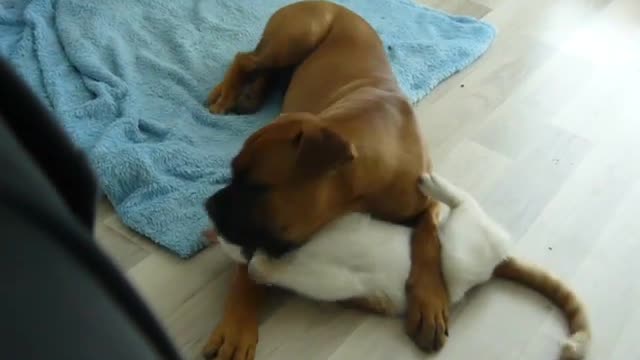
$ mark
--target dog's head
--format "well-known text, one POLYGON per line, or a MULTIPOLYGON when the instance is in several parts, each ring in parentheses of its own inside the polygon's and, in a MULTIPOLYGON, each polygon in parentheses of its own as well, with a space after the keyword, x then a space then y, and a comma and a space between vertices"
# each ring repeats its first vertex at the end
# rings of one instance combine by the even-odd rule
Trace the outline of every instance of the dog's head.
POLYGON ((347 184, 349 167, 357 155, 353 145, 337 133, 318 122, 314 115, 297 113, 285 115, 248 138, 240 152, 232 161, 232 182, 208 198, 205 206, 209 216, 224 239, 242 248, 245 257, 250 258, 258 248, 270 255, 276 258, 303 244, 311 235, 325 224, 347 211, 355 201, 347 184))

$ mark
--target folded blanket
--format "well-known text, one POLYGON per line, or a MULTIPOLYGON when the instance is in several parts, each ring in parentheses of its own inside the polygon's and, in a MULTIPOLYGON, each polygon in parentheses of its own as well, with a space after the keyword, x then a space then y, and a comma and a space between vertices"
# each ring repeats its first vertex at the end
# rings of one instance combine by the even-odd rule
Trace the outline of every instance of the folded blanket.
MULTIPOLYGON (((5 0, 0 3, 0 53, 14 64, 19 72, 55 113, 75 142, 88 153, 103 189, 125 224, 183 257, 191 256, 205 246, 199 234, 209 225, 202 205, 205 198, 224 185, 229 179, 229 162, 247 136, 273 118, 279 112, 279 99, 275 98, 258 114, 247 116, 216 116, 209 114, 203 103, 209 90, 220 80, 235 53, 251 49, 256 43, 267 19, 275 10, 292 1, 282 0, 5 0)), ((487 49, 496 34, 491 26, 471 18, 450 16, 415 4, 408 0, 343 0, 338 1, 362 15, 377 29, 384 41, 395 72, 404 91, 414 101, 419 100, 444 79, 473 62, 487 49)))

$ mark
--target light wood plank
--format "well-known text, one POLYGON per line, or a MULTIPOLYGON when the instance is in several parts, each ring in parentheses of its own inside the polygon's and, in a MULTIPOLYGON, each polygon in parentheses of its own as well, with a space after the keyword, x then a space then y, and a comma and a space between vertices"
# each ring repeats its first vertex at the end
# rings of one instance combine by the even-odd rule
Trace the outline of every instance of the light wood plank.
POLYGON ((109 227, 103 224, 98 224, 96 227, 96 231, 95 235, 99 246, 125 271, 127 271, 148 256, 150 252, 131 241, 109 227))
POLYGON ((482 18, 491 11, 492 8, 471 0, 418 0, 418 2, 433 8, 450 13, 477 18, 482 18))
POLYGON ((323 304, 294 297, 288 301, 270 317, 260 329, 261 333, 261 344, 256 355, 259 359, 284 360, 297 360, 303 353, 305 359, 316 360, 327 359, 360 323, 366 319, 368 315, 352 310, 345 309, 332 304, 323 304))
MULTIPOLYGON (((215 277, 230 267, 231 262, 217 247, 210 247, 187 261, 165 252, 158 251, 150 255, 128 271, 128 275, 146 300, 151 303, 152 307, 158 316, 163 318, 171 315, 188 299, 208 283, 211 278, 215 277)), ((224 292, 220 292, 219 297, 224 297, 224 292)))

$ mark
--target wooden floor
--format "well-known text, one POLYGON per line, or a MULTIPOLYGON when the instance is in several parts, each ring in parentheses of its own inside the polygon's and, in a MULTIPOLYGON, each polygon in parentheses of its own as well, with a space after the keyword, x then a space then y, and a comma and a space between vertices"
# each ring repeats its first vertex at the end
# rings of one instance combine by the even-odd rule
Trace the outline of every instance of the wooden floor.
MULTIPOLYGON (((590 359, 640 359, 640 260, 640 89, 640 0, 431 0, 424 3, 450 12, 481 17, 499 27, 498 39, 485 56, 465 71, 448 80, 416 107, 438 171, 471 191, 489 211, 515 234, 518 254, 549 269, 570 283, 585 300, 590 310, 595 336, 590 359)), ((98 240, 129 276, 163 322, 187 358, 197 358, 201 346, 219 318, 229 277, 229 264, 217 248, 209 248, 191 260, 182 261, 131 232, 122 225, 106 202, 100 207, 98 240)), ((401 320, 371 316, 325 304, 318 304, 284 294, 275 294, 262 323, 257 359, 412 359, 425 358, 403 334, 401 320)), ((553 359, 566 330, 562 319, 552 306, 534 294, 509 284, 493 283, 475 292, 454 314, 448 344, 436 359, 553 359)))

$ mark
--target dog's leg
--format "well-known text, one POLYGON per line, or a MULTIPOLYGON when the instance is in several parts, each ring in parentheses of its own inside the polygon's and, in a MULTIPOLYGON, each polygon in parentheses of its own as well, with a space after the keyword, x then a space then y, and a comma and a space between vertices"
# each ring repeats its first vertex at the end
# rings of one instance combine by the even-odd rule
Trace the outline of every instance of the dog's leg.
POLYGON ((236 109, 242 112, 255 112, 262 103, 268 92, 269 75, 275 71, 294 66, 303 61, 317 46, 324 38, 328 32, 336 10, 336 6, 327 2, 300 2, 285 7, 279 10, 269 19, 258 45, 253 51, 238 53, 224 77, 223 81, 212 90, 208 98, 208 104, 210 112, 218 114, 226 113, 236 109))
POLYGON ((255 57, 254 53, 238 53, 229 69, 226 73, 223 81, 219 84, 210 92, 207 102, 211 113, 222 114, 233 111, 239 113, 251 113, 257 111, 262 104, 267 95, 269 86, 270 74, 265 70, 259 71, 255 63, 255 57))
MULTIPOLYGON (((268 89, 267 79, 261 80, 261 76, 297 65, 308 56, 324 38, 330 28, 338 7, 334 4, 327 2, 298 2, 280 9, 269 19, 260 42, 254 51, 237 54, 221 83, 214 88, 208 99, 209 110, 214 113, 225 113, 236 107, 243 91, 251 81, 266 81, 263 87, 258 85, 255 94, 265 96, 268 89)), ((253 360, 258 339, 258 315, 262 302, 263 287, 257 284, 249 277, 247 265, 240 265, 236 271, 227 300, 222 320, 216 327, 204 349, 204 357, 222 360, 240 359, 245 360, 253 360)))
POLYGON ((411 265, 409 277, 406 282, 407 302, 407 311, 405 323, 407 333, 419 347, 427 351, 438 351, 444 346, 448 335, 449 297, 442 273, 441 260, 441 246, 437 227, 440 209, 436 200, 432 198, 426 198, 419 188, 419 178, 422 173, 432 171, 432 163, 428 153, 424 152, 424 146, 420 137, 416 119, 410 122, 412 128, 405 134, 403 147, 411 161, 405 163, 405 173, 400 173, 395 179, 396 186, 387 193, 388 198, 395 199, 394 204, 403 205, 403 209, 395 209, 397 214, 414 214, 413 231, 411 242, 411 265), (419 214, 418 219, 414 217, 419 214))
POLYGON ((411 241, 411 266, 410 275, 406 284, 407 298, 406 331, 420 348, 429 351, 436 351, 442 348, 446 340, 449 303, 448 296, 441 270, 440 243, 436 224, 439 220, 439 207, 437 201, 430 199, 426 199, 418 187, 418 175, 398 176, 394 185, 380 192, 381 196, 375 199, 375 203, 369 203, 367 208, 376 210, 373 214, 382 219, 393 219, 414 228, 411 241), (406 221, 400 221, 389 214, 400 214, 406 221))
POLYGON ((207 359, 214 359, 229 360, 233 359, 254 360, 258 338, 258 311, 263 298, 265 289, 257 285, 250 279, 246 265, 238 265, 232 280, 230 290, 225 300, 223 318, 211 335, 203 350, 203 356, 207 359))
MULTIPOLYGON (((384 219, 398 219, 398 215, 403 216, 405 220, 400 222, 413 227, 411 242, 411 265, 410 274, 406 284, 407 299, 406 330, 408 334, 420 348, 429 351, 436 351, 443 347, 446 340, 449 302, 447 292, 441 270, 440 243, 436 224, 439 220, 439 207, 437 201, 425 197, 419 187, 420 172, 408 171, 397 175, 392 185, 380 193, 373 203, 368 204, 368 208, 374 208, 377 216, 384 219)), ((407 169, 415 168, 421 172, 422 155, 420 153, 421 146, 414 144, 406 148, 414 152, 409 159, 418 159, 415 163, 407 164, 407 169)), ((426 167, 427 172, 430 166, 428 161, 426 167)))
POLYGON ((255 77, 255 79, 248 81, 246 85, 241 89, 234 106, 230 111, 237 114, 251 114, 256 112, 261 108, 267 97, 272 87, 272 80, 274 74, 267 72, 262 72, 255 77))
POLYGON ((434 214, 431 213, 436 207, 428 206, 427 210, 421 217, 417 226, 414 230, 411 241, 411 268, 409 278, 406 284, 408 305, 406 323, 406 330, 418 346, 429 351, 436 351, 442 348, 448 335, 448 322, 449 300, 441 269, 441 248, 434 214))

